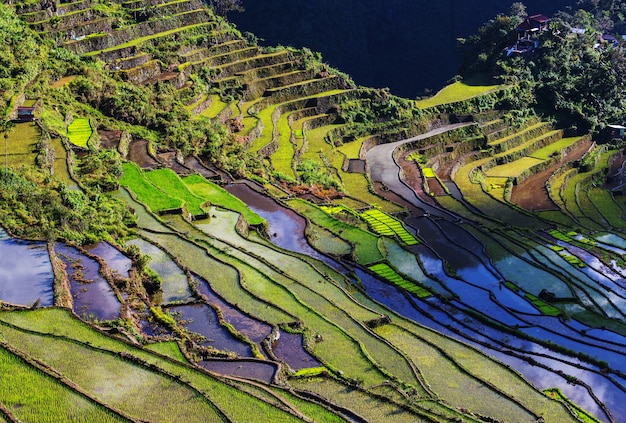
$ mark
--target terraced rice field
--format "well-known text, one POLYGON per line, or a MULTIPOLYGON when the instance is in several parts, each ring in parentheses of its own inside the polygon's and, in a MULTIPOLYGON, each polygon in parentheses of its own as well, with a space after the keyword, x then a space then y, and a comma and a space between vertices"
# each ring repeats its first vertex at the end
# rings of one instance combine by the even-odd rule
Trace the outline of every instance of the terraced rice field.
MULTIPOLYGON (((500 96, 502 88, 488 82, 460 81, 445 88, 432 98, 416 102, 390 97, 388 93, 355 86, 349 79, 293 48, 259 48, 195 1, 178 1, 154 6, 164 17, 143 23, 133 17, 143 6, 136 2, 112 6, 128 25, 113 31, 111 17, 104 17, 86 37, 64 43, 72 51, 104 61, 117 76, 141 84, 158 80, 171 84, 187 99, 184 104, 197 118, 244 125, 237 140, 265 165, 245 184, 276 200, 267 215, 287 207, 299 214, 303 224, 269 226, 252 205, 228 193, 222 185, 234 182, 228 174, 206 162, 203 174, 215 174, 215 183, 195 174, 182 177, 155 160, 157 170, 143 171, 133 162, 123 163, 122 190, 114 195, 133 210, 138 223, 122 246, 135 245, 152 258, 147 264, 162 280, 158 294, 147 296, 135 264, 127 279, 107 279, 121 300, 121 318, 100 324, 116 334, 116 339, 76 319, 69 311, 56 308, 0 312, 0 369, 12 382, 0 385, 0 420, 55 421, 73 415, 66 404, 79 405, 87 420, 219 421, 479 421, 614 422, 626 420, 626 315, 624 205, 619 192, 604 190, 602 177, 615 151, 593 150, 598 160, 584 160, 584 151, 570 162, 559 162, 582 141, 535 117, 515 126, 506 119, 507 110, 484 111, 475 105, 485 96, 500 96), (538 172, 549 171, 542 188, 560 210, 538 213, 511 202, 510 191, 538 172), (271 335, 287 331, 302 339, 302 349, 312 360, 313 370, 290 373, 273 354, 271 335), (209 333, 184 320, 190 308, 210 309, 216 325, 242 347, 241 358, 211 345, 209 333), (198 366, 209 362, 223 374, 260 365, 278 369, 275 383, 248 377, 217 376, 198 366), (336 184, 336 189, 303 184, 298 165, 311 160, 336 184), (472 125, 447 126, 443 110, 459 107, 471 108, 472 125), (423 184, 436 177, 450 195, 429 196, 423 184), (389 144, 389 156, 363 159, 378 144, 389 144), (193 84, 200 73, 209 76, 205 92, 193 84), (420 162, 397 160, 399 147, 420 162), (220 298, 211 304, 206 292, 220 298), (47 394, 46 407, 38 391, 47 394)), ((67 130, 71 143, 85 148, 92 132, 87 118, 76 118, 67 130)), ((57 31, 43 14, 28 18, 33 28, 57 31)), ((32 144, 10 140, 11 155, 32 154, 32 144)), ((63 117, 49 109, 43 113, 51 128, 61 129, 63 117)), ((84 14, 67 12, 62 24, 84 14)), ((67 178, 59 161, 59 176, 67 178)))

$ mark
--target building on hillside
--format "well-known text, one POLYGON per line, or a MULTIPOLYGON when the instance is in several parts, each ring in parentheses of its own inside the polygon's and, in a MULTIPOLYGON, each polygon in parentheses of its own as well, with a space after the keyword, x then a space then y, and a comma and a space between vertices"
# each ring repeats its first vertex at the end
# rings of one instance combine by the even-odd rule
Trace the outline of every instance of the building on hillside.
POLYGON ((33 105, 32 107, 26 106, 20 106, 18 107, 17 108, 17 121, 22 122, 26 122, 33 121, 35 118, 35 108, 33 105))
POLYGON ((606 128, 607 134, 608 135, 610 139, 624 139, 624 137, 626 133, 626 127, 621 125, 615 124, 608 124, 606 128))
POLYGON ((514 55, 522 55, 530 52, 538 48, 540 44, 537 36, 538 34, 547 30, 550 18, 538 13, 537 15, 530 16, 517 26, 516 30, 517 34, 517 40, 515 44, 505 49, 505 53, 507 57, 514 55))
POLYGON ((527 17, 522 23, 520 23, 516 29, 518 36, 518 40, 534 38, 537 34, 547 30, 550 19, 544 15, 540 14, 527 17))

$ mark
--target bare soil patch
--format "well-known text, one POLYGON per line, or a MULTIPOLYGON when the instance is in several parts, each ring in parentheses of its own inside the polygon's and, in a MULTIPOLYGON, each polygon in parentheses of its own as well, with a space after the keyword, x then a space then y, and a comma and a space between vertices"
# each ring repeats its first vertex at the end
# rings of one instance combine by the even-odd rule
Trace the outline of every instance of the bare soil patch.
POLYGON ((549 178, 557 169, 582 157, 591 145, 591 141, 586 141, 581 143, 578 147, 569 153, 559 162, 545 170, 537 173, 528 178, 520 184, 513 187, 510 201, 527 210, 532 211, 559 210, 558 208, 550 198, 546 187, 546 183, 549 178))

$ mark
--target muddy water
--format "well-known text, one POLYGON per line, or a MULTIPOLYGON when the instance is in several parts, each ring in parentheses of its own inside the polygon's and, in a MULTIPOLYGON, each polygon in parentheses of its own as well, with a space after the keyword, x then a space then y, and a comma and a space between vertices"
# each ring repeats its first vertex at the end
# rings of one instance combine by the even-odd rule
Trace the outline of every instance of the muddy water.
POLYGON ((139 167, 151 169, 159 166, 159 162, 156 161, 153 157, 148 154, 149 142, 143 139, 140 139, 131 141, 129 145, 128 158, 131 161, 135 162, 139 167))
POLYGON ((132 261, 109 243, 105 242, 101 242, 88 249, 91 253, 102 258, 107 264, 110 269, 118 276, 122 278, 129 278, 129 272, 132 266, 132 261))
POLYGON ((244 335, 254 342, 259 344, 271 333, 272 327, 268 324, 262 322, 252 318, 233 307, 216 295, 205 280, 194 276, 194 280, 199 292, 204 295, 209 303, 218 307, 221 311, 226 321, 235 327, 236 330, 244 335))
POLYGON ((61 244, 55 244, 55 251, 65 264, 70 283, 70 291, 73 298, 75 313, 88 320, 95 318, 99 320, 111 320, 119 318, 121 305, 108 283, 100 274, 100 266, 98 262, 84 255, 77 248, 61 244))
POLYGON ((178 320, 183 321, 183 325, 190 331, 203 335, 207 339, 201 344, 205 346, 210 346, 221 351, 228 351, 236 353, 240 357, 251 357, 252 355, 250 346, 235 339, 228 331, 228 330, 220 325, 216 312, 210 307, 204 304, 192 304, 194 305, 175 306, 167 308, 169 311, 174 312, 178 320))
POLYGON ((269 383, 273 382, 273 379, 277 369, 275 364, 253 360, 219 360, 210 360, 199 362, 206 369, 217 373, 250 379, 254 379, 269 383))
POLYGON ((288 364, 293 370, 298 370, 303 368, 316 367, 321 364, 303 348, 302 339, 302 335, 285 332, 281 330, 279 340, 274 343, 273 347, 273 351, 276 357, 288 364))
POLYGON ((42 242, 27 241, 11 238, 4 229, 0 228, 0 300, 15 304, 29 306, 38 301, 41 306, 53 306, 54 298, 53 288, 54 276, 46 244, 42 242))

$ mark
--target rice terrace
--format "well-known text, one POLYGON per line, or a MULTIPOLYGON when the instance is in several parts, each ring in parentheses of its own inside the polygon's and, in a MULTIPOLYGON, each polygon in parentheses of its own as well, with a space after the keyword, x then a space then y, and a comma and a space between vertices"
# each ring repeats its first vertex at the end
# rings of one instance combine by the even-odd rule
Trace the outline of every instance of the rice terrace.
POLYGON ((459 40, 467 61, 449 85, 429 98, 403 99, 384 89, 362 87, 307 48, 264 46, 254 34, 240 31, 223 16, 240 2, 84 0, 70 2, 15 0, 0 3, 0 111, 0 345, 0 422, 215 422, 611 422, 626 422, 626 229, 625 164, 626 46, 621 39, 626 2, 585 1, 552 17, 528 13, 520 3, 486 23, 472 38, 459 40))

